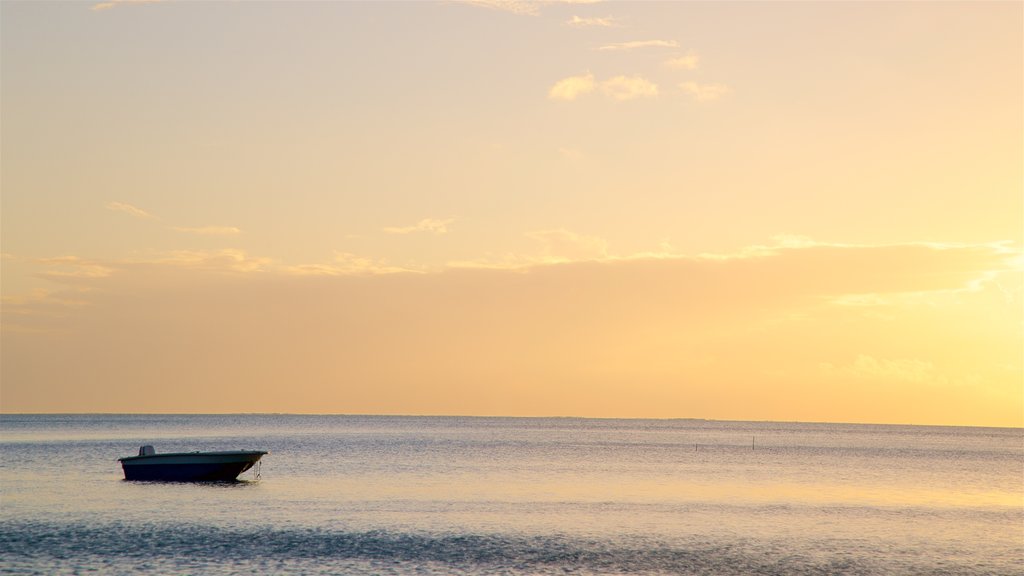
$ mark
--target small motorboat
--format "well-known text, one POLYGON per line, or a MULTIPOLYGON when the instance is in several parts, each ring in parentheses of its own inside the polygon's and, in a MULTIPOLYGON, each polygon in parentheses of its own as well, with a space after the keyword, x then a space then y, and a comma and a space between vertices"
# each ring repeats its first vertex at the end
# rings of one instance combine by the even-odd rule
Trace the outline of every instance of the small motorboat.
POLYGON ((137 456, 119 458, 126 480, 187 481, 232 481, 259 462, 260 458, 269 452, 247 450, 212 452, 162 453, 158 455, 152 445, 141 446, 137 456))

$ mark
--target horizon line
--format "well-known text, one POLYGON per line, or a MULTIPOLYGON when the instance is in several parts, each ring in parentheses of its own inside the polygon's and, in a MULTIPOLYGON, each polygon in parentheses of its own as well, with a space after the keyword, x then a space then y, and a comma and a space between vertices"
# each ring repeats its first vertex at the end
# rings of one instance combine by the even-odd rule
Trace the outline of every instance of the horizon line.
POLYGON ((979 428, 1018 430, 1024 430, 1024 426, 1003 426, 976 424, 933 424, 890 422, 858 422, 798 420, 772 420, 768 419, 756 420, 694 417, 625 417, 553 415, 549 416, 497 415, 436 414, 390 413, 329 413, 299 412, 66 412, 8 412, 0 411, 0 418, 7 416, 332 416, 355 417, 426 418, 503 419, 540 420, 560 419, 565 420, 598 420, 677 421, 682 420, 693 421, 746 423, 803 424, 822 424, 860 426, 893 426, 979 428))

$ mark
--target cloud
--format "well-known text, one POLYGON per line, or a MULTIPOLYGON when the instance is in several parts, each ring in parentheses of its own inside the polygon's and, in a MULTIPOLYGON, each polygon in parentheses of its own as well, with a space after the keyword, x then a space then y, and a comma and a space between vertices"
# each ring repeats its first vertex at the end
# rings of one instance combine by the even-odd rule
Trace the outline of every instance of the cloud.
POLYGON ((536 16, 540 14, 542 6, 549 4, 593 4, 601 2, 603 0, 455 0, 456 2, 473 6, 521 15, 536 16))
POLYGON ((730 87, 720 84, 701 84, 694 82, 684 82, 679 85, 683 92, 690 96, 694 100, 703 102, 716 100, 723 96, 732 92, 730 87))
MULTIPOLYGON (((240 228, 227 226, 206 226, 196 227, 168 226, 167 228, 174 231, 184 233, 203 236, 229 236, 241 234, 240 228)), ((107 209, 126 213, 141 219, 160 220, 143 209, 137 207, 126 203, 116 202, 111 202, 106 205, 107 209)))
POLYGON ((540 263, 546 263, 569 262, 605 259, 608 255, 608 245, 606 241, 598 237, 581 235, 562 229, 544 230, 527 232, 527 237, 538 242, 542 245, 540 258, 535 260, 540 263))
POLYGON ((738 251, 726 253, 701 253, 698 257, 714 260, 727 260, 739 258, 746 258, 777 255, 780 249, 795 248, 811 248, 820 246, 841 247, 848 247, 847 245, 835 244, 828 244, 817 242, 808 237, 789 234, 773 236, 769 244, 757 244, 744 247, 738 251))
POLYGON ((643 41, 633 41, 617 43, 602 46, 596 49, 602 51, 624 51, 647 48, 678 48, 679 44, 675 41, 659 40, 647 40, 643 41))
POLYGON ((581 17, 574 14, 571 19, 565 22, 567 25, 575 27, 613 27, 617 26, 615 19, 612 17, 581 17))
POLYGON ((623 101, 646 97, 656 97, 658 94, 658 88, 656 84, 639 76, 617 76, 603 82, 601 86, 604 93, 609 97, 618 101, 623 101))
POLYGON ((57 279, 66 284, 77 284, 81 287, 88 287, 93 284, 92 280, 127 274, 136 274, 154 270, 186 269, 221 272, 262 272, 270 270, 284 270, 271 259, 249 256, 244 250, 230 249, 219 250, 180 250, 163 252, 155 256, 123 259, 90 259, 73 256, 39 259, 35 261, 44 267, 44 271, 35 275, 51 279, 57 279))
POLYGON ((90 9, 94 11, 102 11, 112 9, 119 5, 144 4, 151 4, 160 2, 164 0, 108 0, 108 1, 97 3, 91 6, 90 9))
POLYGON ((118 202, 109 202, 106 207, 107 209, 126 213, 136 217, 144 219, 154 219, 155 217, 146 211, 130 204, 118 202))
POLYGON ((622 101, 645 97, 654 97, 658 95, 658 88, 656 84, 639 76, 617 76, 597 83, 592 73, 586 75, 566 78, 556 83, 549 91, 548 98, 554 100, 573 101, 581 96, 591 93, 599 86, 604 94, 613 100, 622 101))
POLYGON ((1012 256, 989 245, 944 246, 919 244, 865 246, 779 241, 724 257, 680 256, 650 257, 614 256, 605 240, 559 229, 530 232, 544 257, 518 269, 446 269, 420 273, 376 273, 385 262, 341 252, 319 269, 300 270, 238 251, 181 252, 144 260, 94 261, 67 256, 38 265, 60 269, 96 265, 110 270, 106 275, 65 280, 54 291, 3 306, 4 411, 303 412, 537 414, 855 421, 902 421, 1020 425, 1019 306, 1005 303, 990 287, 940 305, 897 309, 887 322, 861 317, 861 310, 831 303, 840 294, 956 290, 995 270, 1019 284, 1019 273, 1008 268, 1012 256), (984 386, 933 386, 944 377, 951 383, 972 381, 954 367, 979 374, 984 386), (149 386, 145 395, 131 394, 144 374, 149 386))
POLYGON ((548 98, 553 100, 572 101, 576 99, 580 96, 592 92, 595 88, 595 82, 594 75, 589 72, 585 75, 569 77, 556 82, 549 91, 548 98))
POLYGON ((108 277, 114 272, 115 268, 100 262, 84 259, 73 256, 36 259, 36 263, 42 265, 44 269, 34 274, 38 277, 61 283, 73 283, 108 277))
POLYGON ((684 55, 671 58, 665 61, 664 65, 671 68, 685 70, 694 70, 698 68, 700 57, 694 52, 691 51, 684 55))
POLYGON ((457 0, 461 3, 473 6, 522 15, 535 16, 540 14, 541 3, 531 0, 457 0))
POLYGON ((76 299, 68 297, 73 291, 65 291, 57 295, 57 290, 42 288, 37 288, 29 292, 10 296, 3 296, 0 300, 7 309, 3 311, 5 315, 10 314, 17 316, 33 315, 32 308, 37 305, 52 306, 52 311, 64 306, 87 306, 88 302, 81 298, 76 299))
POLYGON ((940 385, 948 385, 948 379, 938 373, 933 363, 917 359, 879 359, 870 355, 860 354, 851 365, 843 366, 835 366, 829 363, 824 363, 820 365, 822 371, 829 376, 839 376, 893 382, 901 382, 924 383, 940 385))
POLYGON ((235 249, 223 249, 221 250, 201 250, 191 251, 185 250, 168 252, 155 259, 138 259, 122 262, 120 266, 114 263, 108 263, 107 265, 126 272, 166 267, 217 272, 244 273, 263 272, 279 269, 272 259, 260 257, 250 257, 246 251, 235 249))
MULTIPOLYGON (((524 236, 534 241, 538 250, 525 253, 508 253, 496 258, 491 257, 474 260, 451 261, 446 264, 448 269, 469 269, 529 271, 532 267, 579 262, 608 262, 620 260, 609 253, 607 241, 599 237, 578 234, 564 229, 526 231, 524 236)), ((648 255, 633 255, 625 259, 645 259, 648 255)))
POLYGON ((205 236, 226 236, 237 235, 241 233, 240 229, 236 227, 222 226, 204 226, 202 227, 169 227, 174 231, 191 234, 205 236))
POLYGON ((409 234, 421 232, 427 232, 440 235, 448 232, 447 226, 456 220, 454 219, 440 219, 424 218, 414 225, 403 227, 386 227, 381 230, 390 234, 409 234))
POLYGON ((328 264, 314 264, 285 267, 283 270, 290 274, 301 275, 328 276, 350 276, 422 272, 421 270, 392 266, 382 259, 377 259, 359 256, 348 252, 336 252, 333 262, 328 264))

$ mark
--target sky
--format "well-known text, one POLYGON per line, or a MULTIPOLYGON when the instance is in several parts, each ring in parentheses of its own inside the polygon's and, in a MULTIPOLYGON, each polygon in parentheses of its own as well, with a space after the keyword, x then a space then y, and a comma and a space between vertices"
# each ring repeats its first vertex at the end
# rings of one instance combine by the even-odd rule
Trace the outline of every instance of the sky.
POLYGON ((305 413, 630 417, 1024 426, 1024 5, 1018 2, 526 2, 515 0, 389 2, 3 2, 0 6, 0 285, 0 412, 305 413))

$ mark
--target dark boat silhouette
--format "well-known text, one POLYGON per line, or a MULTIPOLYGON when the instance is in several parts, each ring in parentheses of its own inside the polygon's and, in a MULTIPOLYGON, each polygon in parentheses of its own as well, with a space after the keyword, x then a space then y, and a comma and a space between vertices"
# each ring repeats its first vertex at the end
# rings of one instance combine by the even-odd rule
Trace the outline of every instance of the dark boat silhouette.
POLYGON ((237 476, 253 467, 267 451, 244 450, 236 451, 157 453, 151 445, 141 447, 137 456, 119 458, 126 480, 187 481, 226 481, 235 480, 237 476))

